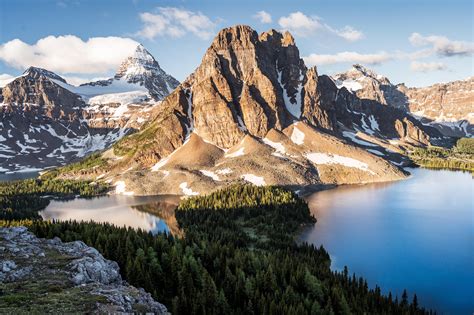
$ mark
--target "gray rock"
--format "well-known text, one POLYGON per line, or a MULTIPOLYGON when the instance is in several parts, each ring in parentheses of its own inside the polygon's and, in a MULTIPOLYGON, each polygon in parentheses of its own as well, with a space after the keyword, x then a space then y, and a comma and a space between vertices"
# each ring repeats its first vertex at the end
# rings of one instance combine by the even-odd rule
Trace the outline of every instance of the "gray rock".
POLYGON ((96 313, 133 313, 138 305, 149 312, 157 314, 168 314, 165 306, 155 301, 149 293, 131 286, 121 278, 119 267, 117 263, 106 259, 94 248, 88 246, 82 241, 64 243, 58 238, 47 240, 38 238, 24 227, 14 227, 12 228, 0 228, 0 247, 2 254, 0 261, 0 283, 7 283, 31 279, 37 281, 38 276, 45 277, 45 273, 51 277, 60 275, 71 280, 70 285, 80 287, 82 292, 89 292, 90 294, 104 296, 109 303, 98 303, 96 313), (55 263, 51 264, 52 259, 48 256, 54 252, 56 253, 53 259, 57 259, 57 255, 62 255, 65 259, 72 259, 69 263, 62 265, 55 263))
POLYGON ((16 265, 14 261, 8 260, 6 260, 1 262, 2 270, 2 272, 9 272, 16 268, 16 265))

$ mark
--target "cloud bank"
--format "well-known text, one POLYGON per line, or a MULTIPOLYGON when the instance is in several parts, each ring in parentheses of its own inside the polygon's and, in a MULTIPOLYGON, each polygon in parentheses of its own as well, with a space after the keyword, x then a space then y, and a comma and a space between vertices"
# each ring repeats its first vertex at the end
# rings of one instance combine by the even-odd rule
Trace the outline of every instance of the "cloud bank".
POLYGON ((67 35, 63 36, 50 36, 43 38, 32 44, 26 43, 19 39, 15 39, 0 45, 0 60, 12 67, 23 70, 30 66, 35 66, 47 69, 51 71, 62 73, 72 73, 89 74, 104 73, 112 70, 116 70, 120 63, 134 51, 138 43, 132 39, 119 37, 93 37, 85 41, 78 37, 73 35, 67 35))
POLYGON ((376 65, 394 59, 391 55, 385 52, 381 52, 373 54, 362 54, 355 52, 350 52, 346 51, 331 55, 332 54, 311 54, 308 56, 303 58, 306 64, 310 66, 319 65, 324 65, 340 63, 359 63, 372 65, 376 65))
POLYGON ((338 30, 322 22, 320 18, 308 16, 301 12, 297 11, 292 13, 287 16, 284 16, 279 19, 278 24, 284 29, 298 36, 307 37, 317 33, 326 33, 334 35, 351 42, 357 41, 363 38, 364 34, 350 26, 346 26, 343 28, 338 30))
POLYGON ((447 66, 445 64, 438 62, 417 62, 415 61, 411 63, 410 67, 412 71, 425 73, 428 72, 446 70, 447 66))
POLYGON ((202 39, 208 39, 214 36, 216 24, 208 17, 200 12, 195 12, 183 9, 172 7, 159 7, 156 13, 145 12, 140 14, 140 18, 143 23, 143 28, 136 34, 142 37, 149 39, 153 39, 160 36, 165 36, 175 38, 180 38, 187 34, 192 34, 202 39))
POLYGON ((449 40, 451 39, 444 36, 435 35, 425 36, 415 32, 410 35, 409 39, 410 43, 414 46, 419 47, 423 47, 430 46, 431 50, 435 53, 440 56, 446 57, 459 56, 471 56, 474 52, 474 44, 470 42, 449 40))

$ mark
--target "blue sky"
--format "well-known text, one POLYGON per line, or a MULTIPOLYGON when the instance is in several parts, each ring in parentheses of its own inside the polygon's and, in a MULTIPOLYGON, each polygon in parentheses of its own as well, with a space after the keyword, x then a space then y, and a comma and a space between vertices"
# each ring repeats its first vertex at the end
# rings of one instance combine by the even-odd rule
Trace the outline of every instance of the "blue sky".
POLYGON ((248 24, 259 32, 273 28, 281 30, 288 29, 293 33, 301 55, 308 65, 317 65, 319 73, 331 74, 344 71, 354 63, 361 63, 390 79, 394 83, 404 82, 410 86, 420 86, 466 78, 473 75, 473 24, 474 12, 472 1, 407 1, 246 1, 199 1, 95 0, 1 0, 0 5, 0 75, 18 75, 29 65, 42 66, 61 74, 74 83, 94 78, 108 77, 137 42, 141 42, 155 57, 166 71, 181 81, 196 68, 213 37, 221 28, 237 24, 248 24), (256 17, 259 11, 265 12, 256 17))

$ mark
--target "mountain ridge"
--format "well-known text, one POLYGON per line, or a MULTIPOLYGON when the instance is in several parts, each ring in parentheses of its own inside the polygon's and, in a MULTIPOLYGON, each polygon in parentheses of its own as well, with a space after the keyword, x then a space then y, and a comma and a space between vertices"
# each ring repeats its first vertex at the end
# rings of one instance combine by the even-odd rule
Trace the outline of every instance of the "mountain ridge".
POLYGON ((393 84, 385 77, 380 75, 359 65, 354 65, 350 70, 334 75, 333 78, 340 87, 345 86, 359 97, 374 100, 386 105, 401 109, 418 119, 422 123, 437 129, 446 136, 464 136, 471 137, 474 133, 474 77, 443 83, 438 83, 424 87, 407 87, 403 83, 393 84), (361 67, 363 71, 358 71, 361 67))
MULTIPOLYGON (((138 130, 149 120, 160 101, 178 82, 159 68, 158 63, 141 44, 137 49, 142 55, 148 54, 147 60, 153 68, 149 71, 144 67, 129 81, 120 79, 108 85, 103 84, 75 86, 68 84, 65 79, 51 71, 36 67, 30 67, 21 75, 1 89, 0 123, 2 127, 0 131, 0 172, 38 170, 54 166, 59 166, 78 159, 98 150, 103 150, 128 133, 138 130), (142 81, 136 79, 140 74, 142 81)), ((122 65, 132 60, 138 62, 133 53, 122 65)))

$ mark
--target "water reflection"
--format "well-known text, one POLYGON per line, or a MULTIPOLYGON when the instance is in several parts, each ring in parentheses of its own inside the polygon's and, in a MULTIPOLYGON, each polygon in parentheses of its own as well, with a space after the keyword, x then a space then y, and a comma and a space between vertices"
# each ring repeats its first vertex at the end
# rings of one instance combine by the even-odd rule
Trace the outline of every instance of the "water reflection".
POLYGON ((41 211, 40 215, 45 219, 70 220, 103 222, 107 222, 119 226, 125 226, 153 232, 151 233, 166 232, 178 233, 177 226, 170 217, 174 217, 174 209, 177 205, 179 201, 179 196, 149 196, 143 197, 121 196, 115 195, 89 199, 77 199, 66 201, 52 201, 45 210, 41 211), (160 217, 161 213, 165 217, 160 217))
POLYGON ((391 183, 357 186, 345 186, 312 194, 307 200, 318 221, 316 225, 303 233, 301 239, 318 245, 322 244, 333 257, 332 268, 340 269, 347 265, 350 270, 368 279, 372 286, 378 284, 386 292, 390 290, 399 296, 405 287, 411 293, 416 292, 422 304, 450 314, 465 314, 474 312, 474 303, 472 299, 474 295, 474 235, 474 182, 470 173, 416 169, 411 171, 414 175, 407 180, 391 183))
POLYGON ((27 179, 34 178, 38 177, 39 173, 38 171, 34 171, 30 172, 25 172, 5 173, 0 173, 0 182, 4 182, 11 181, 27 179))

